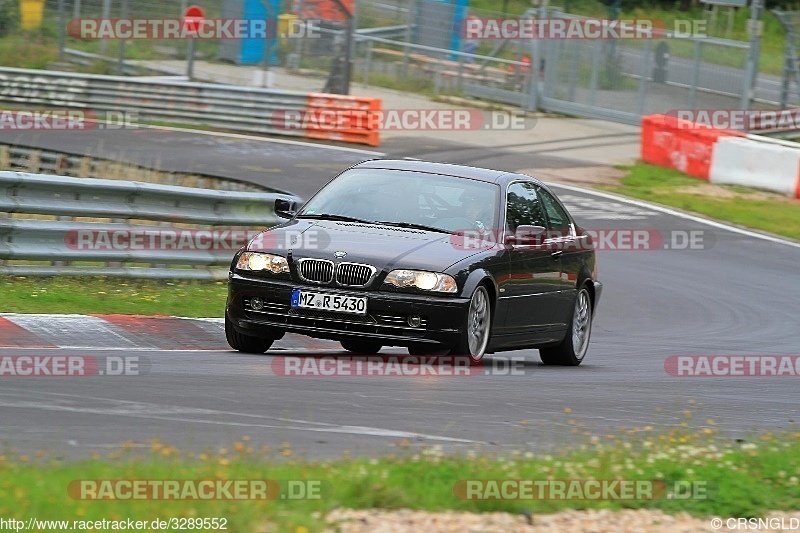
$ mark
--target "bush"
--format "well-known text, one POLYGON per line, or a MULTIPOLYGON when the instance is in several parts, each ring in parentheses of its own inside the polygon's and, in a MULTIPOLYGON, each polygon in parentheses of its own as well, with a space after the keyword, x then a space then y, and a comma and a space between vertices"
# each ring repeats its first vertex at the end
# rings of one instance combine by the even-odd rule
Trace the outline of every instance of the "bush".
POLYGON ((0 0, 0 36, 6 36, 18 26, 19 18, 18 2, 15 0, 0 0))

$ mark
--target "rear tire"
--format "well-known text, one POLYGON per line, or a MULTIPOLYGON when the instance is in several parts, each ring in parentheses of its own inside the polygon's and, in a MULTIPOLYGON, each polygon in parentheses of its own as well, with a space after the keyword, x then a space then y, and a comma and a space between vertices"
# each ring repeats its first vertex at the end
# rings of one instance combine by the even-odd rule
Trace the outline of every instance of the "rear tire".
POLYGON ((366 341, 340 341, 341 346, 346 350, 357 355, 370 355, 377 354, 383 346, 378 343, 366 341))
POLYGON ((225 319, 225 331, 226 339, 231 348, 245 353, 262 354, 270 348, 275 339, 266 339, 245 335, 237 332, 234 328, 230 320, 226 314, 225 319))
POLYGON ((450 351, 450 355, 459 356, 469 356, 471 363, 479 363, 485 354, 489 339, 491 324, 491 306, 487 289, 483 285, 479 285, 473 293, 467 311, 458 344, 450 351))
POLYGON ((592 324, 592 308, 591 299, 588 291, 585 287, 580 289, 576 297, 573 313, 565 337, 559 345, 552 348, 543 348, 539 349, 541 361, 546 365, 575 366, 580 365, 588 350, 592 324))

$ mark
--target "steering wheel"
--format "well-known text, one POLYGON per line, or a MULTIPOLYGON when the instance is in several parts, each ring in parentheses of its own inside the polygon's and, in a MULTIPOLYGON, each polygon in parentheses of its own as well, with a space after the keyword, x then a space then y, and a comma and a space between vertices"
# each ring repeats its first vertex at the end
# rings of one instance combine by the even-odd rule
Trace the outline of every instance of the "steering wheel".
POLYGON ((452 217, 450 218, 443 218, 437 220, 438 225, 451 231, 484 230, 487 229, 478 224, 478 221, 472 220, 465 217, 452 217))

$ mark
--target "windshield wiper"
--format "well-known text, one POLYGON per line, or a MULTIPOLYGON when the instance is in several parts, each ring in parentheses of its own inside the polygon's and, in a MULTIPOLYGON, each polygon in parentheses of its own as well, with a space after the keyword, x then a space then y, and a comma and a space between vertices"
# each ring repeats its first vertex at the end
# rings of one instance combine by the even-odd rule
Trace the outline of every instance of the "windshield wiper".
POLYGON ((318 214, 302 214, 297 216, 296 218, 303 219, 314 219, 329 220, 349 222, 366 223, 375 223, 370 221, 362 219, 347 216, 343 215, 331 214, 320 213, 318 214))
POLYGON ((393 226, 412 229, 417 229, 427 231, 450 234, 451 232, 448 230, 422 224, 403 222, 377 221, 376 224, 380 224, 389 226, 393 226))

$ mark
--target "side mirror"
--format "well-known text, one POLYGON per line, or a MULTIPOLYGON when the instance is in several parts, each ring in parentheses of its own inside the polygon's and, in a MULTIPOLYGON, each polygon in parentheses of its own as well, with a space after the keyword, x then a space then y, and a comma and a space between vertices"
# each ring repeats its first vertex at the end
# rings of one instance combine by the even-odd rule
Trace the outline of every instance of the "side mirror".
POLYGON ((297 206, 296 202, 289 200, 281 198, 277 198, 275 201, 275 205, 274 210, 277 216, 284 218, 292 218, 295 214, 297 210, 297 206))
POLYGON ((506 237, 506 243, 514 245, 538 245, 542 243, 546 228, 542 226, 525 225, 521 225, 516 228, 515 233, 506 237))

